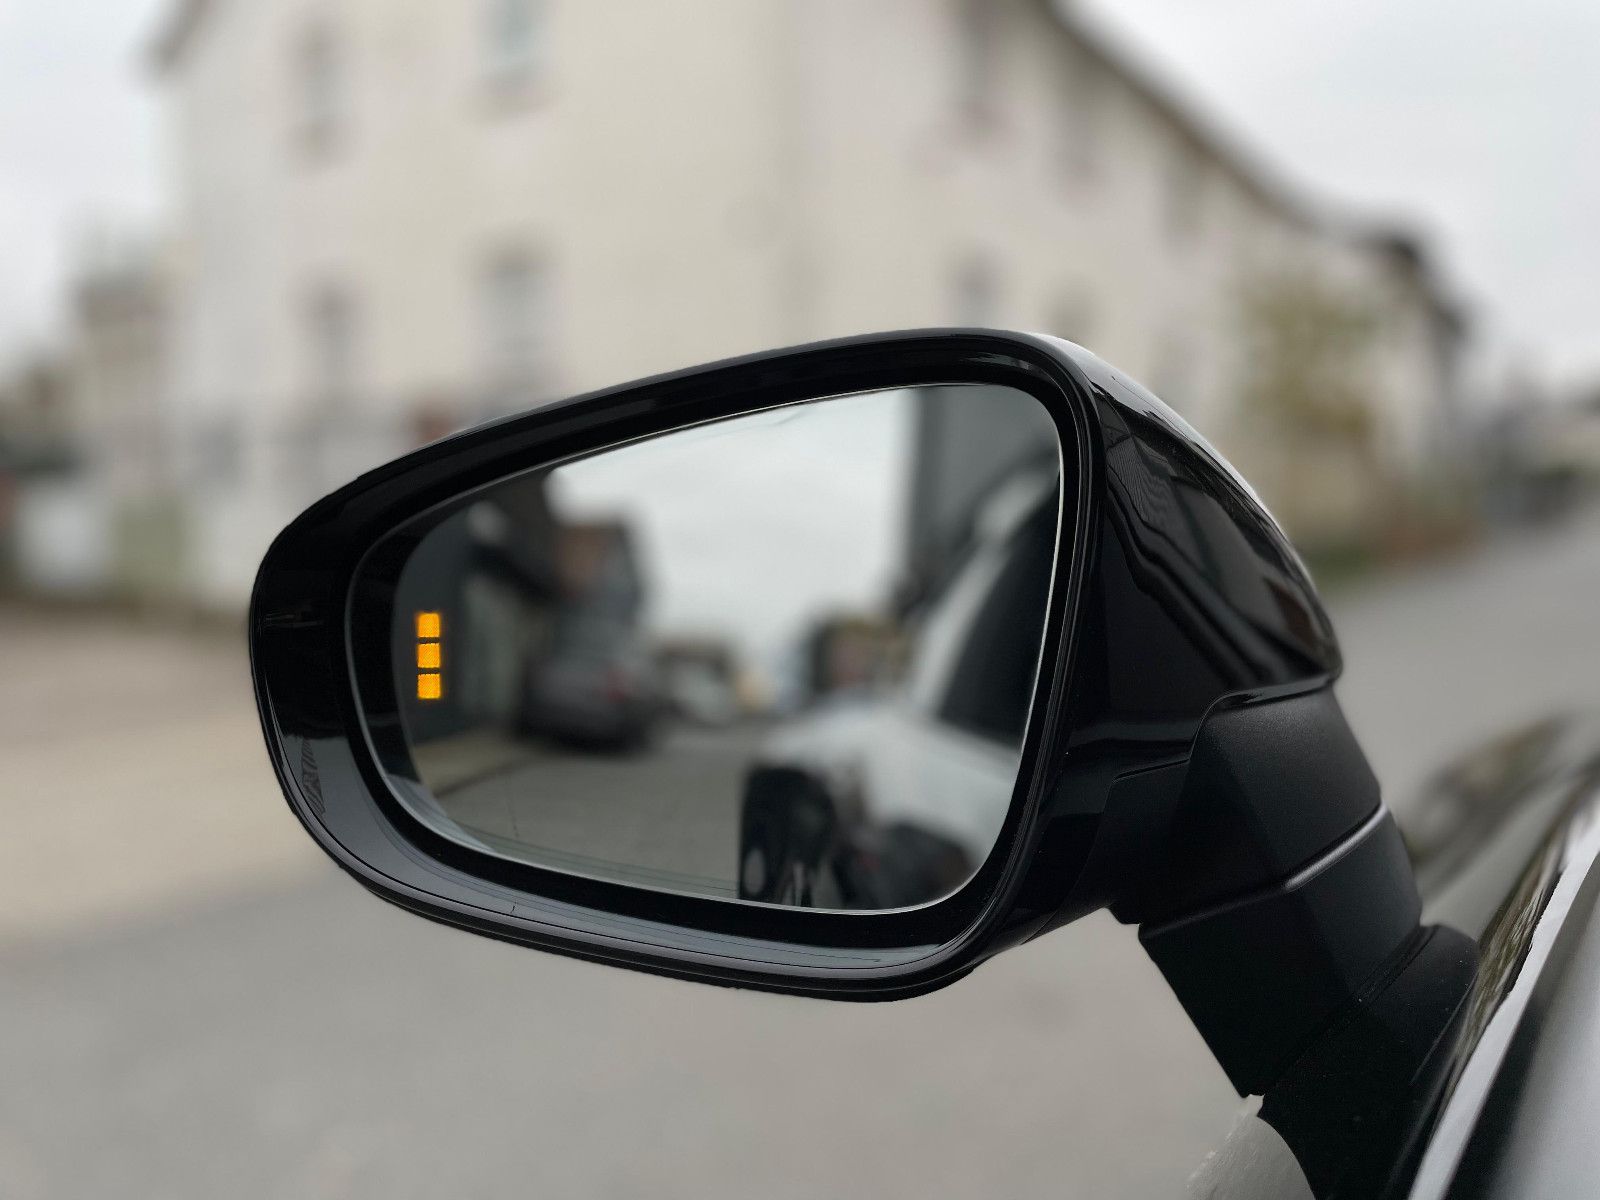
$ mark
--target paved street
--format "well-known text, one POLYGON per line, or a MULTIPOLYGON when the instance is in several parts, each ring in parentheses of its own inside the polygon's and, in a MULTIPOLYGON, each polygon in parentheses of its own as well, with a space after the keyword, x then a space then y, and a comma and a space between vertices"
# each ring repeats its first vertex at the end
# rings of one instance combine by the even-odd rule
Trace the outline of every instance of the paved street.
POLYGON ((531 739, 520 743, 476 733, 413 749, 422 780, 432 788, 444 813, 472 836, 486 839, 503 853, 532 862, 709 895, 736 896, 742 788, 747 771, 769 727, 747 724, 718 730, 672 725, 660 731, 648 748, 636 752, 586 751, 531 739), (459 745, 472 742, 484 768, 451 785, 437 766, 442 755, 456 768, 468 758, 459 745))
POLYGON ((1600 709, 1600 513, 1582 513, 1565 527, 1527 533, 1483 556, 1437 565, 1333 597, 1332 608, 1347 662, 1340 697, 1392 803, 1403 820, 1406 800, 1436 765, 1512 724, 1572 709, 1600 709))
MULTIPOLYGON (((695 987, 538 955, 430 926, 368 897, 315 854, 278 797, 260 747, 237 641, 140 630, 102 620, 6 613, 6 670, 0 673, 0 813, 0 1195, 7 1199, 100 1197, 764 1196, 1178 1196, 1188 1173, 1232 1121, 1234 1097, 1129 932, 1090 920, 1002 958, 940 995, 891 1006, 832 1005, 695 987)), ((1599 702, 1600 526, 1592 521, 1471 560, 1352 590, 1335 604, 1350 663, 1342 695, 1398 807, 1432 761, 1483 733, 1570 701, 1599 702)))

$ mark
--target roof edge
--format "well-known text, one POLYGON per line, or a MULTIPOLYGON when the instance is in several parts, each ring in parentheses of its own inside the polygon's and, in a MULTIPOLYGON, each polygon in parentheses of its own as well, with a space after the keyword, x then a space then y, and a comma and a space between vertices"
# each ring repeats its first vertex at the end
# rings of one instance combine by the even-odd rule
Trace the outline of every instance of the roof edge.
POLYGON ((165 77, 179 66, 197 30, 213 6, 212 0, 174 0, 146 50, 146 57, 150 70, 158 77, 165 77))

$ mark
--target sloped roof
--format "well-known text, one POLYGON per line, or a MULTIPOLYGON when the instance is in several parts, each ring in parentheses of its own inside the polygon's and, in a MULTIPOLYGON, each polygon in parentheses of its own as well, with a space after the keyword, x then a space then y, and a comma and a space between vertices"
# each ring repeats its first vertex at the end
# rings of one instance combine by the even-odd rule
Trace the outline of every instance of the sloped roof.
POLYGON ((1191 98, 1180 96, 1155 67, 1141 61, 1133 50, 1079 15, 1070 0, 1036 0, 1056 21, 1066 35, 1103 70, 1134 91, 1181 133, 1218 163, 1249 192, 1281 213, 1309 224, 1318 223, 1311 205, 1215 122, 1191 98))
MULTIPOLYGON (((1394 253, 1397 262, 1421 280, 1441 311, 1459 324, 1462 316, 1440 288, 1420 239, 1409 231, 1387 224, 1336 212, 1333 206, 1315 203, 1252 154, 1187 96, 1180 96, 1156 69, 1140 61, 1136 53, 1080 16, 1071 0, 1032 0, 1046 10, 1064 34, 1109 75, 1134 91, 1250 194, 1291 222, 1394 253)), ((159 75, 175 69, 217 0, 171 0, 171 7, 151 47, 151 62, 159 75)))
MULTIPOLYGON (((1103 69, 1142 96, 1175 127, 1227 170, 1242 186, 1282 214, 1310 223, 1316 222, 1310 206, 1228 136, 1189 99, 1179 97, 1155 70, 1139 62, 1135 54, 1084 20, 1076 12, 1071 0, 1034 0, 1045 9, 1071 39, 1103 69)), ((174 0, 152 46, 152 58, 158 72, 170 71, 188 50, 197 30, 215 4, 215 0, 174 0)))
POLYGON ((1103 69, 1139 95, 1249 193, 1288 220, 1332 238, 1366 246, 1386 256, 1424 289, 1442 320, 1458 334, 1465 323, 1465 314, 1440 283, 1421 236, 1399 225, 1344 210, 1338 205, 1315 202, 1272 170, 1206 114, 1202 106, 1178 94, 1156 69, 1140 61, 1136 53, 1079 16, 1071 0, 1035 0, 1050 13, 1065 34, 1103 69))
POLYGON ((197 28, 213 5, 211 0, 173 0, 149 48, 150 61, 157 74, 164 74, 173 69, 188 47, 197 28))

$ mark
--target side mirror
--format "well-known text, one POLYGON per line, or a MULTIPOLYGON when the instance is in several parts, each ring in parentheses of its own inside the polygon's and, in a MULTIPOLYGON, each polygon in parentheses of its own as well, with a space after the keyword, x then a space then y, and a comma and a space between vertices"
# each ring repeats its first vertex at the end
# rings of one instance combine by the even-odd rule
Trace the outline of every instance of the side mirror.
POLYGON ((262 723, 285 796, 318 845, 366 887, 416 913, 508 941, 683 978, 834 998, 890 1000, 946 986, 992 954, 1102 907, 1141 927, 1141 937, 1241 1092, 1259 1092, 1417 931, 1419 907, 1404 848, 1330 690, 1341 663, 1330 624, 1296 555, 1247 485, 1169 408, 1079 347, 1035 335, 945 331, 865 337, 736 360, 574 399, 450 438, 364 476, 298 517, 267 553, 253 596, 249 638, 262 723))

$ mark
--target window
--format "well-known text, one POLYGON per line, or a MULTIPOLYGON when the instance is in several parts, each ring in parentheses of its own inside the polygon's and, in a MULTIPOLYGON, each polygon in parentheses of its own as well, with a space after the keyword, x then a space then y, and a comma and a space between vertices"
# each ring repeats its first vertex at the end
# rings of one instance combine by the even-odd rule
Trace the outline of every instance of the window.
POLYGON ((328 26, 318 24, 306 32, 299 43, 295 67, 296 132, 303 145, 313 154, 323 154, 332 149, 340 138, 346 120, 347 88, 342 50, 334 33, 328 26))
POLYGON ((992 124, 998 114, 998 98, 1000 35, 998 0, 956 0, 958 11, 959 96, 962 115, 966 123, 976 128, 982 128, 992 124))
POLYGON ((554 388, 553 351, 554 312, 548 268, 525 255, 511 254, 490 263, 483 282, 483 319, 487 415, 497 415, 523 408, 548 397, 554 388))
POLYGON ((284 477, 295 477, 308 494, 336 487, 370 465, 358 415, 352 410, 359 386, 359 323, 356 303, 346 288, 330 282, 312 289, 304 310, 304 391, 299 419, 285 448, 288 458, 284 477))
POLYGON ((334 409, 346 406, 354 393, 356 384, 356 321, 353 301, 343 288, 333 285, 325 285, 313 291, 307 307, 306 328, 308 399, 312 406, 325 414, 334 409))
POLYGON ((488 81, 495 90, 518 90, 536 83, 545 71, 548 39, 548 0, 482 0, 484 7, 484 27, 488 81))
POLYGON ((1094 64, 1081 58, 1070 67, 1059 119, 1060 123, 1059 164, 1062 173, 1070 183, 1079 184, 1092 180, 1099 168, 1102 113, 1103 87, 1094 64))
POLYGON ((1201 223, 1204 187, 1206 177, 1204 160, 1198 147, 1185 141, 1175 147, 1168 167, 1169 177, 1167 187, 1166 220, 1169 238, 1177 245, 1193 238, 1201 223))
POLYGON ((190 457, 188 474, 191 485, 199 489, 220 491, 237 484, 244 462, 242 429, 235 415, 220 415, 205 420, 199 424, 189 445, 190 457))
POLYGON ((968 326, 986 326, 994 322, 999 305, 999 284, 998 275, 990 259, 981 253, 973 253, 958 267, 954 289, 954 319, 956 324, 968 326))

